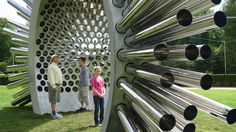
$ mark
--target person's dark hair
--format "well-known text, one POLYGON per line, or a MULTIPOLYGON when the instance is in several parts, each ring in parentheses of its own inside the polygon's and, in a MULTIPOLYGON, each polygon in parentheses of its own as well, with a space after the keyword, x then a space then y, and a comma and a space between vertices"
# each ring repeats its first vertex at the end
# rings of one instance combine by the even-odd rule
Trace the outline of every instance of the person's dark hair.
POLYGON ((86 58, 79 58, 85 63, 86 62, 86 58))

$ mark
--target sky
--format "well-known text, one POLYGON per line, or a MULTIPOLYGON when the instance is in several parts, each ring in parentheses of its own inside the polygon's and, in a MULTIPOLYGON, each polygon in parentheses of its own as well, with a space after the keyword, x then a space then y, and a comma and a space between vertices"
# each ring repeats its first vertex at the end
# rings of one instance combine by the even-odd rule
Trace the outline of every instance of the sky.
MULTIPOLYGON (((0 0, 0 17, 4 17, 8 19, 13 20, 25 25, 26 23, 26 21, 24 19, 17 15, 16 10, 16 9, 7 3, 7 0, 0 0)), ((215 7, 214 8, 215 11, 222 10, 223 3, 227 0, 222 0, 223 2, 219 5, 215 7)), ((26 5, 23 0, 13 0, 16 1, 21 5, 25 7, 26 7, 26 5)))

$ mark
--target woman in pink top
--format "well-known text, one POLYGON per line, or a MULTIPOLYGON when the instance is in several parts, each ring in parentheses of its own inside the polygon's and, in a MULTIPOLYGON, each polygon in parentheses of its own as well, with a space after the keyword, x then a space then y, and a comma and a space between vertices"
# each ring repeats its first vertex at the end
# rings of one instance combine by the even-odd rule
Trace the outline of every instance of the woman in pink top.
POLYGON ((97 66, 94 67, 95 73, 95 74, 91 79, 91 86, 93 90, 93 96, 95 108, 94 115, 95 126, 102 126, 102 124, 104 117, 104 100, 105 90, 103 77, 100 76, 101 72, 101 67, 97 66), (99 106, 100 108, 100 121, 98 121, 98 120, 99 106))

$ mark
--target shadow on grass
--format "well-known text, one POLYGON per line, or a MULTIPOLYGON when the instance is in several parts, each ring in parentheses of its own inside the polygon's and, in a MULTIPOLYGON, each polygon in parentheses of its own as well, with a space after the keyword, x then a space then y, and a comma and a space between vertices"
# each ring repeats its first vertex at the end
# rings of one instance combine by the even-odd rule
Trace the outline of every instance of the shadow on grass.
POLYGON ((2 107, 0 110, 0 131, 28 131, 32 129, 37 126, 39 126, 47 122, 52 120, 49 115, 38 115, 34 114, 32 110, 32 106, 24 106, 22 107, 2 107))

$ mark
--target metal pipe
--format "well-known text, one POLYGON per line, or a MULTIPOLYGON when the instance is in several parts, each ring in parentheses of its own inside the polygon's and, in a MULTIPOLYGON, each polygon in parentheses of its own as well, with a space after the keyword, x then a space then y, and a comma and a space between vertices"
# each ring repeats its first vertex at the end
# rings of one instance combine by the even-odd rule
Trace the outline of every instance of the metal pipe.
POLYGON ((210 115, 228 123, 228 124, 232 124, 236 122, 236 109, 230 107, 205 97, 192 92, 188 90, 182 88, 176 85, 172 85, 169 89, 166 89, 170 92, 174 94, 179 97, 184 99, 195 105, 204 112, 209 114, 210 115))
POLYGON ((169 73, 159 74, 155 72, 151 72, 147 69, 143 68, 140 66, 130 63, 125 66, 125 72, 133 76, 138 77, 149 80, 151 81, 160 83, 163 87, 169 87, 173 84, 174 80, 174 79, 173 75, 169 73))
POLYGON ((146 91, 146 93, 156 101, 161 102, 159 103, 163 104, 171 109, 172 109, 178 113, 187 120, 193 120, 197 115, 197 108, 193 105, 172 94, 160 86, 148 81, 149 80, 139 79, 135 78, 133 81, 134 86, 138 88, 138 89, 142 91, 146 91))
POLYGON ((11 41, 16 44, 20 46, 27 47, 29 44, 29 42, 21 39, 15 38, 11 38, 11 41))
POLYGON ((7 28, 3 28, 3 31, 8 34, 12 36, 13 37, 19 38, 27 41, 29 40, 29 36, 18 32, 12 30, 7 28))
POLYGON ((178 12, 177 11, 177 15, 171 17, 165 20, 150 27, 138 33, 131 36, 125 37, 125 43, 126 45, 131 47, 135 45, 136 45, 136 43, 144 40, 145 38, 146 40, 151 38, 155 35, 159 34, 160 32, 164 32, 173 28, 183 28, 189 26, 192 22, 192 15, 188 10, 184 9, 183 9, 178 12))
POLYGON ((31 102, 32 101, 30 96, 29 98, 19 104, 19 106, 23 106, 31 102))
POLYGON ((8 84, 7 87, 9 89, 16 88, 22 85, 23 84, 29 83, 29 78, 24 78, 26 79, 19 80, 8 84))
POLYGON ((198 59, 199 54, 199 50, 201 50, 201 52, 202 58, 209 58, 210 55, 208 54, 211 54, 211 50, 209 50, 210 48, 206 46, 186 45, 168 46, 167 46, 163 44, 158 44, 158 45, 140 49, 126 49, 124 50, 122 49, 118 51, 118 55, 119 60, 123 61, 140 59, 141 60, 157 60, 161 61, 166 59, 171 60, 192 60, 201 59, 200 56, 198 59))
POLYGON ((165 66, 158 65, 149 63, 145 63, 143 66, 146 68, 150 68, 149 69, 160 74, 166 73, 170 73, 172 74, 174 78, 174 82, 178 84, 181 84, 194 87, 199 87, 199 85, 202 89, 206 90, 210 89, 213 83, 213 80, 211 76, 207 74, 203 73, 186 70, 182 69, 165 66))
POLYGON ((10 52, 16 55, 28 55, 28 48, 23 48, 11 47, 10 50, 10 52))
POLYGON ((134 8, 135 6, 139 1, 140 0, 131 0, 133 1, 129 4, 128 2, 129 6, 128 4, 127 8, 123 9, 122 12, 122 16, 126 16, 130 10, 134 8))
POLYGON ((8 0, 6 1, 20 12, 24 14, 25 15, 30 18, 31 14, 31 11, 28 10, 23 7, 13 0, 8 0))
POLYGON ((15 106, 20 103, 28 99, 29 97, 30 99, 30 92, 27 92, 25 93, 21 96, 12 101, 11 104, 13 106, 15 106))
POLYGON ((20 63, 27 63, 28 61, 28 56, 15 56, 15 62, 20 63))
POLYGON ((176 123, 174 116, 173 116, 169 114, 164 111, 163 110, 163 109, 153 105, 153 102, 151 101, 134 87, 123 78, 120 78, 117 83, 119 87, 121 87, 125 92, 125 93, 129 95, 136 104, 141 106, 142 110, 143 108, 144 110, 155 123, 159 125, 159 126, 162 130, 167 131, 171 130, 175 125, 175 121, 176 123))
POLYGON ((8 22, 12 25, 18 28, 22 29, 26 31, 29 31, 29 27, 26 26, 14 21, 8 19, 8 22))
POLYGON ((7 66, 7 70, 8 72, 19 71, 24 71, 28 70, 28 65, 26 64, 21 64, 17 65, 11 65, 7 66))
POLYGON ((33 3, 33 0, 24 0, 24 1, 28 6, 32 7, 33 3))
POLYGON ((138 104, 137 106, 133 101, 131 104, 135 112, 146 122, 149 127, 151 131, 155 132, 160 131, 162 131, 158 125, 143 111, 139 106, 138 108, 138 104))
POLYGON ((189 5, 188 4, 186 8, 192 12, 194 14, 199 12, 200 11, 205 10, 203 9, 208 9, 215 6, 220 4, 221 2, 221 0, 195 0, 193 1, 189 5))
POLYGON ((23 73, 11 74, 9 75, 8 78, 9 81, 16 81, 21 79, 24 78, 28 77, 29 73, 28 75, 28 72, 21 72, 23 73))
POLYGON ((17 29, 16 31, 22 34, 28 35, 29 33, 29 32, 21 29, 17 29))
POLYGON ((201 59, 205 60, 210 58, 211 56, 211 48, 207 45, 197 45, 198 49, 199 49, 200 59, 201 59))
POLYGON ((17 15, 18 15, 30 23, 30 17, 27 16, 22 13, 17 11, 17 15))
POLYGON ((119 8, 123 7, 125 4, 126 0, 112 0, 113 5, 119 8))
POLYGON ((135 132, 134 124, 133 126, 132 124, 127 113, 124 109, 125 109, 124 106, 125 105, 118 105, 116 108, 117 113, 120 120, 122 124, 125 131, 126 132, 135 132))
POLYGON ((125 33, 127 30, 136 19, 137 21, 138 16, 139 18, 141 14, 146 11, 155 0, 139 0, 139 1, 127 15, 121 19, 121 21, 116 24, 116 30, 120 33, 125 33))
POLYGON ((12 95, 12 96, 14 99, 18 97, 19 96, 20 96, 26 92, 29 91, 29 87, 25 88, 18 92, 12 95))

